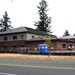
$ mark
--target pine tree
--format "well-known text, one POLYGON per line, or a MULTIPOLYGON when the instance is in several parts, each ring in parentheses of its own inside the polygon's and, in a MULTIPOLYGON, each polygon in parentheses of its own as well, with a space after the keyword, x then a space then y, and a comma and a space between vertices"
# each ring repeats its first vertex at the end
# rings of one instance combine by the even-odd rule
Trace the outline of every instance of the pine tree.
POLYGON ((66 30, 63 36, 69 36, 70 35, 68 30, 66 30))
POLYGON ((8 14, 6 10, 4 16, 3 14, 3 19, 0 20, 0 30, 1 32, 4 31, 10 30, 12 28, 10 18, 9 19, 8 14))
POLYGON ((41 31, 53 33, 51 31, 51 26, 49 25, 51 22, 51 17, 48 17, 47 12, 48 11, 47 8, 48 6, 46 1, 44 0, 42 0, 39 4, 39 6, 37 6, 39 10, 38 13, 40 18, 38 19, 40 19, 37 23, 36 21, 34 25, 38 28, 35 28, 41 31))

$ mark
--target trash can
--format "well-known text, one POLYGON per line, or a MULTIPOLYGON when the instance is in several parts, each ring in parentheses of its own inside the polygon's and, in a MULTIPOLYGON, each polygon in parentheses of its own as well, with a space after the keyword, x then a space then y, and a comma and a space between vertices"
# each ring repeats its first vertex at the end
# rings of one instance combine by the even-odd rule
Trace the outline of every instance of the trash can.
POLYGON ((48 53, 48 46, 47 48, 46 44, 39 44, 38 47, 38 52, 42 54, 48 53))

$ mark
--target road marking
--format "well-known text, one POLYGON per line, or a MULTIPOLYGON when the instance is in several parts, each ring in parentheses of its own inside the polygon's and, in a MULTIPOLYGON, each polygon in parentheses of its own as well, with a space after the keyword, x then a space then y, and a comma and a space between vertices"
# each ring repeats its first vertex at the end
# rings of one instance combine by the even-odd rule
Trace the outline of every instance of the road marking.
POLYGON ((75 70, 75 68, 62 67, 57 67, 45 66, 36 66, 26 65, 14 64, 0 64, 0 65, 5 66, 12 66, 16 67, 14 66, 19 67, 23 67, 36 68, 40 68, 51 69, 55 69, 68 70, 75 70))
POLYGON ((16 74, 4 73, 0 72, 1 75, 16 75, 16 74))

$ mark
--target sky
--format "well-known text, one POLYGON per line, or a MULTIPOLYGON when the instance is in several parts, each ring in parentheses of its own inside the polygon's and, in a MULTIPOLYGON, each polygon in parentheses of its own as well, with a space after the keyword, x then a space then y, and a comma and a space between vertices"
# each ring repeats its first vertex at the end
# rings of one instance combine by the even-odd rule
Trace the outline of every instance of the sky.
MULTIPOLYGON (((11 22, 11 26, 13 26, 15 28, 19 27, 24 26, 28 27, 33 28, 35 29, 36 27, 34 26, 34 22, 37 22, 39 19, 38 12, 38 8, 36 7, 40 4, 38 3, 42 0, 0 0, 0 18, 2 18, 2 15, 3 17, 5 11, 9 12, 8 13, 9 18, 10 17, 11 22)), ((47 12, 49 17, 52 17, 51 24, 50 23, 51 27, 53 33, 51 34, 58 35, 56 36, 61 37, 67 29, 71 35, 74 35, 75 31, 75 0, 46 0, 47 2, 49 11, 47 12)))

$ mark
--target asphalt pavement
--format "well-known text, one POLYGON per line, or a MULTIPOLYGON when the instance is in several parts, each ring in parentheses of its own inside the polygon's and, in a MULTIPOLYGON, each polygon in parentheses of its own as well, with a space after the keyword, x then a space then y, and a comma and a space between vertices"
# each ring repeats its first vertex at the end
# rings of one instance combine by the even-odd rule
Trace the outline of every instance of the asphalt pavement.
POLYGON ((75 75, 75 60, 50 60, 46 59, 48 60, 44 59, 16 59, 4 58, 0 58, 0 75, 75 75))

